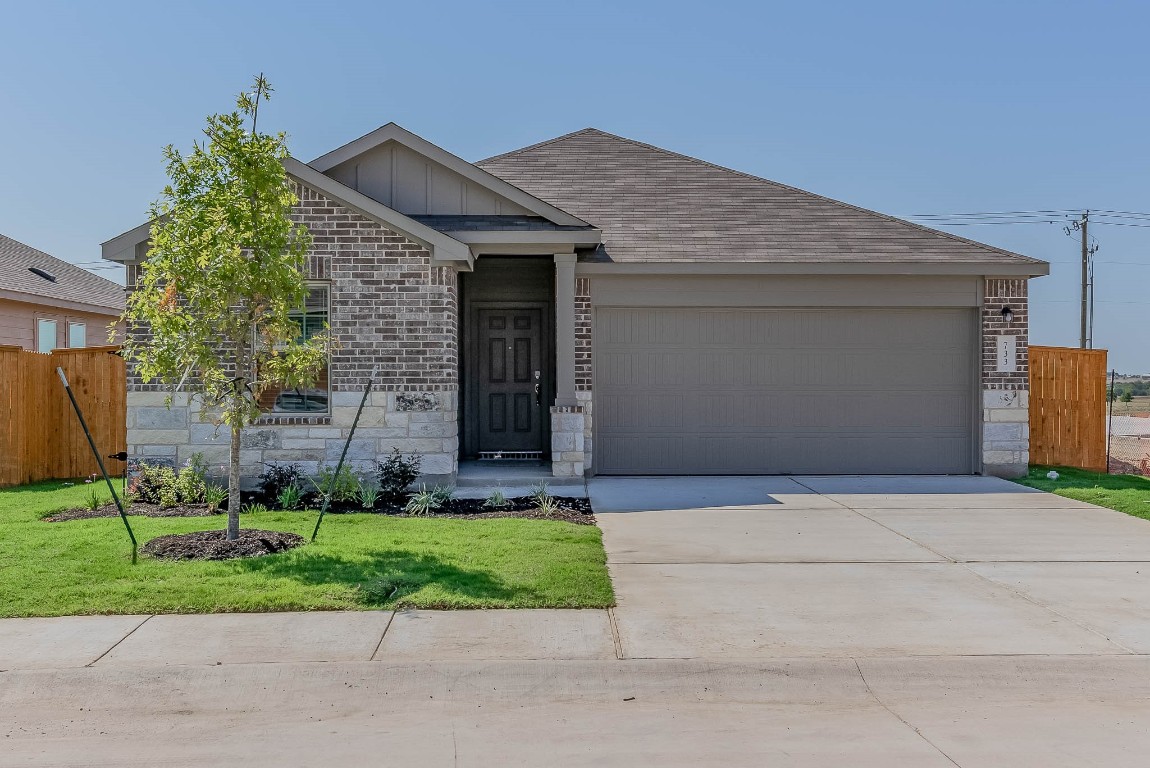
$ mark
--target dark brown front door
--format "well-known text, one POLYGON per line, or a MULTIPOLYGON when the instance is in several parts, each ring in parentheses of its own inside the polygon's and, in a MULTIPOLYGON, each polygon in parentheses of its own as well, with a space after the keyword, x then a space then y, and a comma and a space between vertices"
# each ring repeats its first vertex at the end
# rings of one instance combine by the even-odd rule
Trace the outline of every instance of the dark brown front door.
POLYGON ((543 450, 543 393, 547 392, 542 345, 542 312, 538 309, 479 309, 478 314, 478 450, 483 453, 538 451, 543 450))

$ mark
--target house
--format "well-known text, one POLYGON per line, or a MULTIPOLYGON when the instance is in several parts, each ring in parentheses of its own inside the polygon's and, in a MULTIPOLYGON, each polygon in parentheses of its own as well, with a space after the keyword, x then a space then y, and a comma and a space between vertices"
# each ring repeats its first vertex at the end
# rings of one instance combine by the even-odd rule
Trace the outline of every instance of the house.
POLYGON ((107 344, 110 327, 116 325, 124 308, 124 287, 8 237, 0 234, 0 344, 45 352, 58 348, 77 348, 107 344))
MULTIPOLYGON (((260 462, 299 462, 306 470, 337 459, 368 376, 377 364, 385 372, 351 444, 349 459, 366 463, 396 448, 421 454, 427 480, 451 480, 466 460, 535 459, 549 462, 555 477, 613 474, 937 473, 1018 475, 1028 461, 1027 284, 1049 264, 590 128, 471 164, 392 123, 309 162, 284 161, 301 199, 293 215, 313 233, 309 300, 298 316, 305 330, 328 323, 339 341, 324 378, 314 389, 269 393, 266 416, 245 437, 244 471, 258 474, 260 462)), ((193 451, 227 452, 184 398, 167 410, 160 387, 132 380, 129 397, 129 445, 136 456, 182 460, 193 451)), ((148 248, 146 223, 103 244, 104 257, 127 265, 129 286, 148 248)))

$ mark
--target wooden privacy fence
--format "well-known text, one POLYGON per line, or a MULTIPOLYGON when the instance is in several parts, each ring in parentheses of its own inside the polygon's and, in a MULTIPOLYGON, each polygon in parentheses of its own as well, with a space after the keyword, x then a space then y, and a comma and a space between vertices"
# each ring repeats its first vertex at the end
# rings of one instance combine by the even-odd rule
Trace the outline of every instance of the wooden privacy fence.
POLYGON ((1032 464, 1074 467, 1106 473, 1106 400, 1107 350, 1086 350, 1073 348, 1029 346, 1030 403, 1029 407, 1030 459, 1032 464))
MULTIPOLYGON (((98 467, 56 371, 57 366, 64 369, 100 452, 104 456, 126 450, 126 367, 115 346, 57 350, 48 355, 10 346, 0 346, 0 486, 21 484, 40 480, 84 477, 99 472, 98 467)), ((109 473, 118 474, 125 468, 122 462, 105 459, 109 473)))

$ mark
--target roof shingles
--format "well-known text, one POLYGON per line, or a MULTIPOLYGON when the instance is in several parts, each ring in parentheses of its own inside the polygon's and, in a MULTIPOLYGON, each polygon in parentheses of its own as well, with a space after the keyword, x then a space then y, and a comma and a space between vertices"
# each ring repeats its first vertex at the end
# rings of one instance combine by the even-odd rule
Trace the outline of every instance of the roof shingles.
POLYGON ((119 314, 124 308, 125 298, 122 286, 11 238, 0 234, 0 291, 21 295, 21 299, 33 303, 45 300, 87 305, 94 311, 106 310, 108 314, 119 314), (55 283, 29 270, 34 267, 56 277, 55 283))
POLYGON ((592 224, 603 230, 603 243, 590 259, 618 262, 770 262, 793 263, 858 262, 925 262, 1042 264, 1037 260, 945 233, 591 128, 475 163, 482 168, 529 193, 592 224))

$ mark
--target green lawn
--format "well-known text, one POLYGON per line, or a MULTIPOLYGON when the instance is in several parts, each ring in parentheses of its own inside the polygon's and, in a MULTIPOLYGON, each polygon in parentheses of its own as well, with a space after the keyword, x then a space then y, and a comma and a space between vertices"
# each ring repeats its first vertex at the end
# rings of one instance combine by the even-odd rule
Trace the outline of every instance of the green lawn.
POLYGON ((1083 501, 1117 510, 1134 516, 1150 520, 1150 478, 1131 475, 1110 475, 1069 468, 1032 466, 1027 476, 1016 481, 1021 484, 1069 498, 1083 501), (1059 473, 1059 480, 1050 480, 1045 476, 1052 468, 1059 473))
MULTIPOLYGON (((317 542, 282 554, 253 559, 218 562, 167 562, 141 556, 137 566, 130 563, 130 542, 118 517, 50 523, 39 518, 65 508, 81 506, 90 486, 62 487, 60 481, 0 490, 0 617, 85 614, 182 613, 393 608, 604 607, 615 603, 599 528, 555 521, 399 519, 365 514, 327 516, 317 542)), ((224 527, 223 516, 204 518, 130 518, 140 544, 160 535, 224 527)), ((316 514, 299 512, 245 513, 242 526, 295 532, 309 538, 316 514)))

